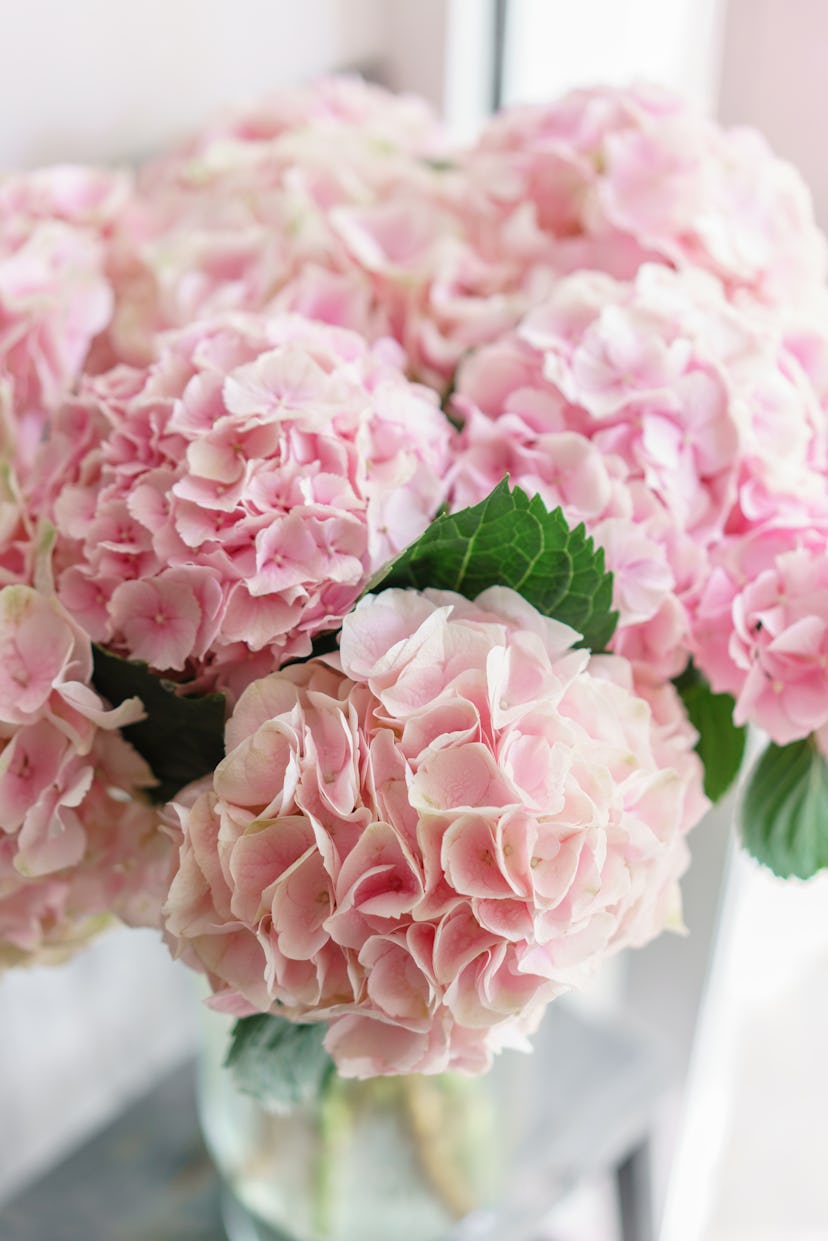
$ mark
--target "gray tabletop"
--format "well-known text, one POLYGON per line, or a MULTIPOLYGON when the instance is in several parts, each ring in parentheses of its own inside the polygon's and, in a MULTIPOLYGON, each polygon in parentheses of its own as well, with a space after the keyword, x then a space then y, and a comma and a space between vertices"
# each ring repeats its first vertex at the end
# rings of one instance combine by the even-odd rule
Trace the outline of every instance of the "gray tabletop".
POLYGON ((0 1238, 4 1241, 225 1241, 219 1213, 219 1190, 215 1173, 199 1136, 195 1106, 193 1065, 188 1065, 167 1077, 117 1120, 0 1211, 0 1238))

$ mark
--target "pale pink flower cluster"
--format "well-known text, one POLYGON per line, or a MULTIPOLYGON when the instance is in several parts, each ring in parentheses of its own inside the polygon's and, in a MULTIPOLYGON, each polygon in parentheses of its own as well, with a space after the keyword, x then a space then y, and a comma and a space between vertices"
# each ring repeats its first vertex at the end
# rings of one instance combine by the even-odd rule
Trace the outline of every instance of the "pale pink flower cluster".
POLYGON ((71 390, 83 368, 95 337, 108 325, 114 304, 107 271, 109 236, 116 218, 124 209, 131 187, 126 175, 73 166, 60 166, 27 173, 10 173, 0 177, 0 444, 6 452, 11 448, 20 465, 29 463, 52 410, 71 390))
POLYGON ((824 280, 825 254, 807 192, 793 168, 775 158, 758 135, 744 129, 725 131, 669 93, 644 88, 577 91, 555 104, 507 111, 488 124, 470 150, 452 150, 423 104, 343 78, 284 94, 210 128, 181 149, 143 169, 133 204, 121 221, 114 273, 118 301, 109 340, 114 356, 133 363, 150 360, 159 332, 226 309, 294 311, 357 331, 370 340, 389 334, 403 345, 409 374, 444 389, 465 351, 501 336, 566 273, 589 268, 629 279, 644 261, 705 268, 721 278, 729 295, 768 302, 814 300, 824 280))
MULTIPOLYGON (((725 536, 749 536, 773 557, 777 548, 765 529, 786 507, 797 506, 802 527, 827 516, 825 407, 815 380, 818 339, 789 341, 781 324, 730 305, 716 280, 701 272, 676 272, 664 266, 645 265, 630 283, 596 273, 578 273, 560 281, 551 297, 529 314, 514 333, 472 355, 459 371, 455 407, 466 421, 453 477, 452 504, 458 508, 481 499, 503 475, 552 506, 561 505, 570 523, 584 522, 614 574, 614 601, 621 615, 613 649, 639 662, 654 679, 679 673, 692 652, 708 668, 698 637, 699 611, 711 572, 724 556, 725 536)), ((721 613, 712 627, 726 641, 735 624, 721 613)))
POLYGON ((226 310, 290 310, 356 330, 370 340, 391 333, 403 340, 436 260, 435 252, 460 227, 444 200, 445 170, 436 165, 446 143, 436 120, 422 101, 394 95, 354 79, 332 79, 303 90, 287 92, 213 127, 178 151, 142 169, 135 198, 120 227, 117 276, 118 302, 110 341, 123 360, 145 362, 153 355, 157 332, 226 310))
POLYGON ((799 177, 748 130, 723 130, 672 96, 649 88, 576 91, 555 104, 516 109, 492 120, 470 150, 451 151, 427 106, 352 80, 326 80, 229 117, 130 178, 71 167, 0 176, 0 963, 65 952, 113 913, 130 922, 155 923, 171 880, 171 846, 146 798, 153 775, 121 734, 141 704, 109 709, 92 689, 92 640, 198 692, 216 687, 238 702, 215 778, 176 803, 184 840, 166 918, 179 955, 208 974, 219 1006, 329 1023, 327 1045, 344 1074, 486 1068, 493 1052, 531 1032, 545 1003, 620 946, 643 942, 679 917, 676 881, 685 863, 684 834, 705 808, 692 730, 668 681, 692 658, 715 688, 735 695, 737 720, 757 721, 780 744, 814 733, 828 753, 828 318, 824 246, 799 177), (468 602, 454 595, 392 591, 354 605, 376 571, 420 535, 446 500, 456 509, 481 500, 505 476, 588 528, 611 568, 620 622, 609 657, 572 649, 577 636, 501 588, 468 602), (317 636, 343 627, 340 653, 302 663, 317 636), (442 413, 438 394, 454 386, 460 437, 442 413))
POLYGON ((156 812, 138 795, 154 783, 151 771, 117 730, 143 716, 141 703, 135 698, 110 711, 90 687, 92 660, 89 640, 52 597, 21 583, 0 588, 0 964, 64 953, 113 914, 134 922, 156 922, 170 862, 168 845, 156 829, 156 812))
POLYGON ((730 296, 741 292, 773 305, 819 298, 826 274, 826 246, 815 222, 809 192, 794 168, 775 156, 759 133, 746 128, 724 129, 669 91, 651 87, 578 89, 555 102, 508 109, 491 120, 462 163, 475 197, 483 197, 496 216, 505 252, 523 267, 527 281, 536 281, 542 268, 556 276, 578 270, 598 270, 628 280, 645 261, 705 269, 720 278, 730 296))
POLYGON ((49 501, 57 532, 58 593, 64 605, 91 637, 157 669, 200 677, 234 692, 288 658, 308 655, 314 634, 337 627, 375 571, 416 538, 443 502, 452 431, 433 392, 406 382, 398 368, 399 350, 390 340, 370 348, 354 333, 293 317, 240 316, 204 322, 163 340, 157 361, 142 369, 121 367, 83 382, 79 396, 61 411, 36 473, 37 504, 49 501))
POLYGON ((546 1002, 587 975, 610 951, 646 941, 681 917, 677 881, 687 861, 684 835, 706 808, 693 734, 669 685, 648 701, 639 696, 627 661, 574 649, 575 631, 538 613, 515 592, 493 587, 471 602, 451 592, 393 590, 365 598, 344 621, 339 655, 294 665, 257 682, 243 694, 226 729, 227 754, 209 786, 177 808, 184 832, 179 869, 171 887, 166 924, 180 956, 208 974, 219 1007, 241 1014, 271 1008, 294 1020, 328 1022, 327 1047, 344 1076, 486 1069, 495 1050, 521 1041, 536 1026, 546 1002))
POLYGON ((767 523, 755 531, 725 539, 712 558, 714 567, 698 604, 694 656, 716 690, 734 694, 736 723, 756 723, 780 746, 817 732, 825 739, 828 720, 828 503, 817 516, 803 510, 801 523, 767 523))

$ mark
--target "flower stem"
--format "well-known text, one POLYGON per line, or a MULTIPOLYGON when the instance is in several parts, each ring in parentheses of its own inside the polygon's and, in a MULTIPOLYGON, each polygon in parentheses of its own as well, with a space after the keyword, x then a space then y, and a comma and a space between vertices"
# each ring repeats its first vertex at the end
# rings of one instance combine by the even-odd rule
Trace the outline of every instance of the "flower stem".
POLYGON ((319 1099, 317 1117, 318 1144, 314 1164, 313 1187, 313 1225, 315 1234, 320 1237, 330 1236, 333 1230, 335 1202, 337 1191, 337 1170, 342 1152, 347 1143, 352 1124, 351 1108, 340 1078, 336 1073, 330 1073, 322 1089, 319 1099))
POLYGON ((423 1172, 452 1218, 459 1219, 466 1215, 477 1205, 472 1187, 458 1160, 457 1133, 451 1122, 451 1101, 438 1080, 423 1076, 413 1076, 401 1079, 400 1086, 418 1158, 423 1172))

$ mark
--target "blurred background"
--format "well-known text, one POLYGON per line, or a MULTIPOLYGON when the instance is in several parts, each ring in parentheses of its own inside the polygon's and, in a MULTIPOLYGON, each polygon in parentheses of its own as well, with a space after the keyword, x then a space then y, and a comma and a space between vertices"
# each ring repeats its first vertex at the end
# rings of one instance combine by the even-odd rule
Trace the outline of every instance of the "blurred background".
MULTIPOLYGON (((794 161, 812 188, 821 225, 828 226, 828 169, 820 123, 828 105, 828 5, 825 0, 477 0, 304 0, 301 6, 275 0, 98 0, 2 0, 0 39, 5 50, 0 119, 0 164, 9 168, 58 161, 132 161, 202 125, 219 108, 334 69, 357 69, 391 87, 423 94, 441 111, 458 138, 468 137, 497 102, 544 100, 576 85, 647 78, 678 88, 727 123, 749 123, 761 129, 779 153, 794 161)), ((654 1180, 662 1241, 824 1241, 828 1236, 828 1056, 828 881, 783 885, 734 852, 730 827, 735 801, 731 798, 696 831, 685 893, 688 938, 667 937, 616 965, 581 1002, 641 1022, 666 1044, 677 1083, 658 1134, 654 1180)), ((112 1116, 168 1068, 193 1052, 197 1020, 189 981, 147 932, 112 932, 64 969, 9 973, 0 982, 0 1200, 44 1169, 72 1144, 112 1116)), ((611 1223, 582 1202, 559 1229, 579 1241, 611 1241, 611 1223)))

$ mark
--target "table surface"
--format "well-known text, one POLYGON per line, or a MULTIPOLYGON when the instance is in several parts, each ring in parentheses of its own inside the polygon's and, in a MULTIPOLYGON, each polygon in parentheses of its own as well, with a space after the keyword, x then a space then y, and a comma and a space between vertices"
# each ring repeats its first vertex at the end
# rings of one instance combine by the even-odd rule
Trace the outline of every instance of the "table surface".
POLYGON ((0 1210, 0 1237, 5 1241, 225 1241, 219 1210, 219 1182, 199 1134, 195 1101, 195 1075, 191 1063, 173 1072, 105 1129, 0 1210))
MULTIPOLYGON (((198 1132, 193 1064, 189 1063, 168 1076, 106 1128, 0 1210, 1 1241, 225 1241, 219 1206, 219 1182, 198 1132)), ((581 1178, 614 1168, 647 1134, 656 1105, 669 1078, 664 1059, 647 1039, 609 1023, 589 1021, 557 1004, 536 1037, 536 1052, 561 1068, 550 1103, 545 1095, 543 1117, 543 1179, 553 1201, 581 1178)))

